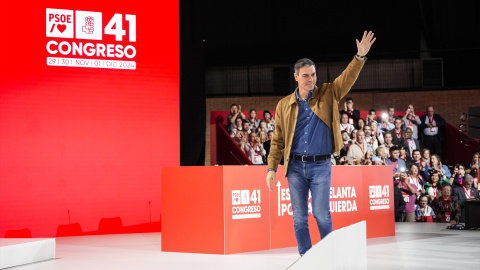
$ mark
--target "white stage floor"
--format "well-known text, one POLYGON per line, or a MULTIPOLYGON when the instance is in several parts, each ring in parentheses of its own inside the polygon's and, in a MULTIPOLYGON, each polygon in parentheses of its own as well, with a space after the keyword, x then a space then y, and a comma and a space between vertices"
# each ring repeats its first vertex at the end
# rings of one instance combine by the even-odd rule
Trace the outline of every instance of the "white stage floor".
MULTIPOLYGON (((146 233, 143 234, 109 235, 97 236, 65 237, 56 239, 56 255, 57 259, 13 268, 22 270, 83 269, 93 270, 98 269, 134 270, 145 269, 172 269, 176 270, 191 269, 203 269, 254 270, 285 269, 299 258, 296 248, 288 248, 231 255, 216 255, 196 254, 161 252, 161 233, 146 233)), ((396 236, 371 239, 367 240, 368 269, 477 269, 480 264, 480 231, 445 230, 447 224, 418 224, 396 223, 396 236)))

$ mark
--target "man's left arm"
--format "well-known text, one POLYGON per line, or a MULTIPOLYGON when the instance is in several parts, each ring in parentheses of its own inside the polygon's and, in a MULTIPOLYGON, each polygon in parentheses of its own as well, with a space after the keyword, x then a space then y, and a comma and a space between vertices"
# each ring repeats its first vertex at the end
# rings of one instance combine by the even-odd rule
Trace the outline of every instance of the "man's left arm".
POLYGON ((355 82, 363 66, 366 59, 365 56, 369 51, 372 45, 376 39, 371 31, 365 31, 361 41, 356 40, 357 48, 357 53, 346 69, 342 73, 342 74, 335 79, 333 83, 334 89, 334 93, 337 100, 340 100, 348 93, 355 82))

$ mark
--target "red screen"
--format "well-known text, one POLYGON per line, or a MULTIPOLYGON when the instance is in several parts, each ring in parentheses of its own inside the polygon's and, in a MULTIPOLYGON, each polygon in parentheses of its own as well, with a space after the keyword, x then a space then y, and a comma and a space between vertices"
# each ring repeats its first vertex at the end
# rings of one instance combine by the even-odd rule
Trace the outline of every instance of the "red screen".
POLYGON ((179 52, 178 1, 84 1, 41 1, 37 2, 1 1, 0 10, 0 238, 8 232, 28 229, 33 237, 49 237, 62 234, 58 230, 63 226, 63 234, 86 234, 158 230, 161 213, 160 196, 161 166, 175 166, 180 164, 179 127, 179 52))

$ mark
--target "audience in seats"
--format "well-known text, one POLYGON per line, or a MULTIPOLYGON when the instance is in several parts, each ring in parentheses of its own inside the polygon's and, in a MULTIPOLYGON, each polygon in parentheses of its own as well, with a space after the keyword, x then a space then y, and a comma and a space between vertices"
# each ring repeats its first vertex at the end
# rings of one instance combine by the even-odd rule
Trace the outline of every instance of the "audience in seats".
POLYGON ((458 223, 460 221, 461 209, 457 198, 451 195, 451 186, 447 184, 442 187, 441 191, 441 195, 436 197, 431 203, 430 205, 434 211, 436 216, 435 221, 436 222, 458 223))
POLYGON ((383 134, 378 127, 378 123, 376 120, 372 120, 370 124, 371 130, 371 136, 376 138, 378 141, 378 143, 379 145, 384 144, 384 139, 383 134))
POLYGON ((386 164, 386 162, 385 162, 388 157, 389 153, 389 149, 383 146, 379 146, 376 150, 376 156, 380 158, 383 164, 386 164))
POLYGON ((436 154, 442 157, 442 142, 444 137, 443 130, 447 122, 439 115, 435 113, 434 106, 430 105, 426 108, 428 113, 420 118, 421 123, 419 127, 419 135, 423 144, 423 147, 427 148, 431 150, 431 154, 436 154))
POLYGON ((429 199, 429 201, 431 201, 441 195, 441 187, 443 184, 447 184, 449 183, 441 180, 440 181, 439 173, 435 170, 433 170, 429 172, 429 177, 427 182, 425 185, 425 193, 429 199))
POLYGON ((239 147, 243 152, 245 152, 244 147, 247 142, 246 138, 247 137, 243 135, 245 134, 242 130, 235 132, 233 139, 234 141, 239 147))
POLYGON ((415 216, 416 221, 419 222, 432 222, 436 218, 435 213, 431 207, 428 204, 429 199, 428 199, 427 195, 424 194, 420 195, 420 196, 418 200, 418 205, 416 205, 415 216))
POLYGON ((347 153, 347 157, 351 157, 356 158, 357 161, 361 161, 368 149, 367 143, 365 141, 365 135, 364 131, 358 130, 357 135, 355 142, 352 143, 347 153))
MULTIPOLYGON (((428 179, 429 176, 428 171, 425 170, 425 167, 422 162, 420 150, 416 149, 418 150, 414 150, 412 155, 413 155, 411 163, 416 165, 419 169, 419 174, 421 177, 424 185, 428 179)), ((406 165, 409 166, 409 164, 406 165)))
POLYGON ((392 142, 392 135, 389 133, 385 133, 384 136, 384 144, 382 146, 387 148, 388 149, 394 146, 394 144, 392 142))
POLYGON ((263 114, 264 119, 266 123, 268 131, 269 130, 274 130, 275 126, 275 122, 270 111, 266 110, 265 110, 263 114))
POLYGON ((344 146, 341 150, 340 152, 340 156, 339 157, 341 158, 347 155, 348 150, 350 146, 351 142, 350 138, 347 131, 343 130, 342 129, 341 133, 344 146))
POLYGON ((455 187, 452 193, 452 196, 454 196, 458 199, 458 203, 461 208, 461 215, 460 222, 465 222, 465 209, 464 209, 466 200, 467 201, 475 201, 479 199, 479 195, 478 191, 474 188, 473 187, 473 179, 471 175, 467 174, 465 178, 464 178, 462 182, 462 186, 455 187))
POLYGON ((401 118, 398 118, 398 117, 394 119, 394 129, 391 130, 386 132, 392 135, 392 144, 398 146, 402 145, 404 141, 404 137, 402 127, 402 122, 401 118))
POLYGON ((400 149, 396 146, 392 146, 389 150, 390 155, 388 159, 385 160, 386 165, 390 165, 393 167, 393 171, 394 177, 399 177, 400 173, 402 173, 406 171, 406 165, 405 161, 399 158, 400 154, 400 149))
POLYGON ((360 113, 359 111, 354 109, 354 103, 352 98, 347 98, 344 104, 344 110, 340 111, 340 114, 347 113, 348 117, 349 118, 348 123, 352 125, 357 129, 358 129, 358 120, 360 117, 360 113))
POLYGON ((270 131, 267 126, 267 125, 266 121, 262 119, 259 123, 259 127, 258 129, 266 132, 270 131))
POLYGON ((266 151, 265 150, 262 146, 260 140, 260 138, 256 136, 257 135, 253 132, 249 134, 249 139, 244 148, 245 150, 244 152, 254 165, 260 165, 264 164, 264 159, 266 155, 266 151))
POLYGON ((396 117, 395 114, 395 107, 391 105, 387 107, 388 115, 388 122, 393 123, 396 117))
POLYGON ((365 121, 366 125, 371 125, 372 121, 376 121, 377 117, 376 115, 376 111, 374 109, 370 109, 367 116, 365 121))
POLYGON ((358 130, 356 129, 354 129, 351 133, 350 135, 351 143, 354 143, 356 141, 357 135, 358 130))
POLYGON ((398 147, 400 152, 399 158, 405 161, 406 165, 411 164, 412 160, 412 158, 411 157, 406 155, 407 149, 406 151, 405 147, 402 145, 398 147))
POLYGON ((395 183, 402 193, 403 198, 405 202, 405 207, 401 215, 400 222, 415 222, 415 206, 417 187, 415 184, 411 184, 406 173, 402 172, 399 176, 398 180, 393 181, 395 186, 395 183))
POLYGON ((350 135, 355 128, 353 125, 349 124, 349 120, 348 115, 347 113, 342 113, 341 116, 340 130, 343 131, 345 131, 350 135))
POLYGON ((473 185, 477 190, 480 189, 478 184, 478 180, 480 169, 479 165, 480 159, 480 153, 475 153, 472 158, 472 164, 471 162, 466 170, 466 173, 470 174, 472 176, 473 180, 473 185))
POLYGON ((227 131, 230 132, 235 128, 235 122, 237 117, 239 117, 243 119, 245 119, 245 115, 241 112, 241 105, 233 104, 230 107, 230 112, 227 116, 226 118, 227 122, 227 131))
POLYGON ((388 118, 388 114, 382 114, 379 118, 378 120, 379 126, 380 131, 384 134, 389 131, 395 128, 393 122, 389 122, 388 118))
POLYGON ((375 136, 371 136, 372 131, 370 126, 368 125, 366 125, 363 130, 365 134, 365 141, 366 141, 368 146, 371 151, 375 151, 379 144, 378 145, 378 141, 375 136))
POLYGON ((260 121, 257 117, 257 113, 255 109, 250 109, 249 113, 249 117, 248 121, 250 122, 250 128, 252 131, 257 129, 258 126, 259 128, 260 121))
POLYGON ((402 122, 404 129, 410 128, 412 131, 412 135, 410 136, 414 139, 418 139, 418 127, 421 123, 420 118, 416 115, 415 114, 413 105, 408 105, 407 110, 405 114, 402 119, 402 122))

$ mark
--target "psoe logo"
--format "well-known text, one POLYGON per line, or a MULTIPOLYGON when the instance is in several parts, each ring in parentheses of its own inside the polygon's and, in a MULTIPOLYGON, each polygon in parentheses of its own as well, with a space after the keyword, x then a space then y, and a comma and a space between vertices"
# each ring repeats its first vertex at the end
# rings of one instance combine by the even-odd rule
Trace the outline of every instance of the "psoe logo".
POLYGON ((232 219, 242 219, 261 218, 261 190, 232 190, 232 219))
POLYGON ((373 186, 369 186, 369 198, 370 210, 375 210, 388 209, 390 208, 389 201, 389 186, 387 185, 377 185, 373 186))

